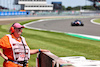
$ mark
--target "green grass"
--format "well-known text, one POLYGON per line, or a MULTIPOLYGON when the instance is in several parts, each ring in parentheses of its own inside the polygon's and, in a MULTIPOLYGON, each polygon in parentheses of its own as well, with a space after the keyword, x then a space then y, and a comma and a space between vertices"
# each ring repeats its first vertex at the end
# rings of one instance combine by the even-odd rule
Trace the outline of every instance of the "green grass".
MULTIPOLYGON (((98 41, 83 39, 79 38, 70 36, 63 33, 51 32, 47 31, 43 31, 31 29, 24 28, 23 31, 23 36, 25 37, 28 44, 31 50, 32 49, 45 49, 49 50, 54 54, 60 57, 71 56, 84 56, 88 59, 96 60, 100 60, 100 41, 98 41)), ((8 31, 11 25, 12 24, 7 24, 9 25, 1 25, 0 28, 0 38, 7 34, 9 34, 9 32, 8 31)), ((29 61, 29 67, 35 66, 36 64, 36 53, 35 55, 31 55, 31 59, 29 61)), ((0 56, 0 67, 2 67, 3 60, 0 56)), ((30 20, 30 21, 19 22, 22 24, 27 23, 31 21, 35 21, 34 20, 30 20)))
POLYGON ((96 19, 96 20, 93 21, 99 23, 100 23, 100 19, 96 19))

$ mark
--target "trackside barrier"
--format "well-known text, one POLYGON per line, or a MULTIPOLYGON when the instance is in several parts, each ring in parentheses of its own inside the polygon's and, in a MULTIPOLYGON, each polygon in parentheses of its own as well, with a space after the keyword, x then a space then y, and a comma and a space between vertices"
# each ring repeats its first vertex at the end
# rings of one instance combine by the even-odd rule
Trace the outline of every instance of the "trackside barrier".
POLYGON ((0 16, 9 16, 22 15, 30 15, 30 12, 28 11, 13 11, 11 12, 7 11, 9 12, 6 11, 4 12, 0 12, 0 16))
POLYGON ((67 62, 61 59, 57 56, 53 54, 50 52, 41 52, 37 54, 36 63, 36 67, 75 67, 71 64, 70 64, 67 62))

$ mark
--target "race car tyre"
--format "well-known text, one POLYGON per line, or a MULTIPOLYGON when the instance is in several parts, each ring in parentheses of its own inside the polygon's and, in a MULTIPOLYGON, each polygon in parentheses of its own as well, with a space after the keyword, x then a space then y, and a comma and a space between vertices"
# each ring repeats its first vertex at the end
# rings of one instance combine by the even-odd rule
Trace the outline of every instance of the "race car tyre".
POLYGON ((81 24, 81 26, 84 26, 84 24, 81 24))
POLYGON ((72 21, 71 23, 71 26, 75 26, 75 23, 74 25, 72 21))
POLYGON ((75 26, 75 24, 71 24, 71 26, 75 26))

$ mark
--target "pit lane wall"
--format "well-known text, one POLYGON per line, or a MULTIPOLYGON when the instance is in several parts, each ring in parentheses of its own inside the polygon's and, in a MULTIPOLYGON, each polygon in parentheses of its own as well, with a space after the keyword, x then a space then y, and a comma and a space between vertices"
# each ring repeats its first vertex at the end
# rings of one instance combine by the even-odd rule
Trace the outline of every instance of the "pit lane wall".
POLYGON ((75 67, 73 65, 61 59, 57 56, 53 54, 50 52, 41 52, 37 54, 36 65, 36 67, 75 67))
POLYGON ((60 11, 62 12, 56 11, 51 11, 53 12, 47 11, 49 12, 43 11, 36 11, 38 12, 30 11, 0 11, 0 16, 10 16, 15 15, 13 16, 19 15, 23 15, 36 16, 36 15, 40 16, 47 15, 45 16, 50 15, 79 15, 81 13, 78 11, 60 11))
POLYGON ((2 11, 4 12, 0 12, 0 16, 12 16, 16 15, 14 16, 19 15, 30 15, 30 12, 28 11, 10 11, 12 12, 6 11, 2 11))
POLYGON ((56 16, 61 15, 100 15, 100 11, 36 11, 38 12, 32 11, 1 11, 0 14, 0 16, 10 16, 15 15, 13 16, 19 15, 23 15, 36 16, 49 16, 54 15, 52 16, 56 15, 54 16, 58 15, 56 16))

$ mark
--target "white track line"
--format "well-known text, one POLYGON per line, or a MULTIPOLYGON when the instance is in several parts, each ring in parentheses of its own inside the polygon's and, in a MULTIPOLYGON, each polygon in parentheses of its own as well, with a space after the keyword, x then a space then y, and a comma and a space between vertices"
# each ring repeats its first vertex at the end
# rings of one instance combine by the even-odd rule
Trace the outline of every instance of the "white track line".
POLYGON ((93 19, 89 21, 94 24, 100 25, 100 23, 98 23, 93 21, 97 19, 93 19))
MULTIPOLYGON (((71 34, 75 34, 80 35, 86 37, 97 39, 100 39, 100 37, 99 36, 95 36, 83 34, 74 33, 66 32, 59 31, 53 30, 48 30, 52 32, 53 32, 66 33, 71 34)), ((36 28, 27 26, 27 25, 32 24, 43 21, 54 20, 59 20, 57 19, 43 19, 45 20, 40 20, 32 22, 31 22, 23 25, 27 28, 32 29, 42 30, 49 31, 45 29, 36 28)), ((96 19, 92 19, 91 22, 92 23, 99 25, 100 25, 100 23, 98 23, 92 21, 96 19)))

